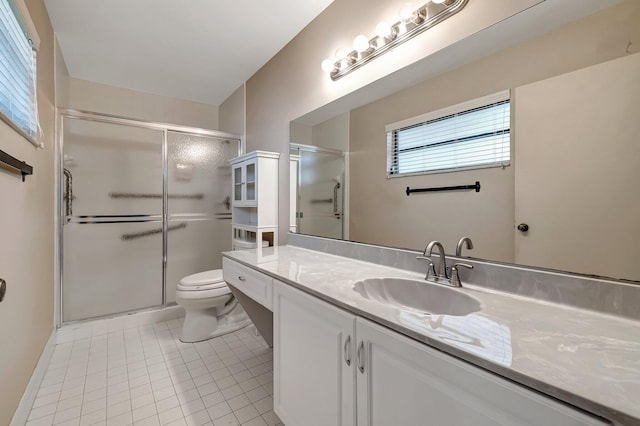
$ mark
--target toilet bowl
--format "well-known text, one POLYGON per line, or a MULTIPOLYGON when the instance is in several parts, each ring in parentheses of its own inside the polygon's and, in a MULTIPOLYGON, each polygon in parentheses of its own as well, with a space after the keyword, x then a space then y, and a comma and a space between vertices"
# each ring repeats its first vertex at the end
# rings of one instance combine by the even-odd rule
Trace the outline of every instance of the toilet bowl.
POLYGON ((246 326, 251 323, 243 308, 238 302, 223 279, 221 270, 211 270, 190 275, 181 279, 177 286, 176 293, 176 303, 184 308, 186 313, 180 339, 183 343, 191 343, 205 340, 235 331, 246 326))

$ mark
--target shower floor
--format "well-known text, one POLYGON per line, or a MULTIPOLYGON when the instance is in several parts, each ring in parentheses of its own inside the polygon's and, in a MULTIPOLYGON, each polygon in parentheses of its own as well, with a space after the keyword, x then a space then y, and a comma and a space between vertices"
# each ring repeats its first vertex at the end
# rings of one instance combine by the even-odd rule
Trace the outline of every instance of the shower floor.
POLYGON ((183 320, 179 318, 153 324, 127 326, 125 321, 110 320, 108 327, 85 328, 84 332, 70 333, 61 328, 62 343, 58 343, 30 413, 27 425, 231 425, 273 426, 282 424, 273 411, 273 389, 272 352, 252 326, 221 337, 193 344, 182 343, 178 340, 183 320))

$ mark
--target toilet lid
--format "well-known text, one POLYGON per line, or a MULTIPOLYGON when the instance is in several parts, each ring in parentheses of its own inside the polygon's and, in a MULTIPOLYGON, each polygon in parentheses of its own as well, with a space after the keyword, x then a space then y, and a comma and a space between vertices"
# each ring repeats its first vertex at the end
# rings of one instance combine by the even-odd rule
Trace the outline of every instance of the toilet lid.
POLYGON ((207 289, 220 288, 227 286, 223 279, 222 270, 218 269, 198 273, 187 276, 180 280, 179 285, 181 287, 187 287, 191 289, 196 289, 205 285, 207 289))

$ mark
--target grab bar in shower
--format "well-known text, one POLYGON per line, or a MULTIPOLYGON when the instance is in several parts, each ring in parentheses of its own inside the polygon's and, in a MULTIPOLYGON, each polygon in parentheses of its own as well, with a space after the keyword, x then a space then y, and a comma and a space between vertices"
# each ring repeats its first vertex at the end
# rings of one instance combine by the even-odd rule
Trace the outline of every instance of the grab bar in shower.
POLYGON ((0 162, 19 172, 22 178, 23 183, 27 175, 33 175, 33 167, 25 162, 21 161, 14 157, 1 150, 0 151, 0 162))
MULTIPOLYGON (((159 234, 163 232, 163 228, 159 228, 135 233, 122 234, 121 240, 126 241, 132 240, 148 236, 159 234)), ((183 222, 179 224, 168 226, 167 228, 167 232, 175 230, 187 228, 187 224, 183 222)))
POLYGON ((327 203, 333 203, 333 199, 331 198, 327 199, 314 199, 310 200, 311 205, 312 204, 327 203))
MULTIPOLYGON (((163 194, 147 193, 136 193, 116 192, 112 192, 108 194, 111 198, 118 199, 122 198, 127 199, 137 198, 146 199, 159 199, 163 197, 163 194)), ((197 199, 199 200, 204 198, 204 195, 200 193, 196 194, 168 194, 168 199, 197 199)))

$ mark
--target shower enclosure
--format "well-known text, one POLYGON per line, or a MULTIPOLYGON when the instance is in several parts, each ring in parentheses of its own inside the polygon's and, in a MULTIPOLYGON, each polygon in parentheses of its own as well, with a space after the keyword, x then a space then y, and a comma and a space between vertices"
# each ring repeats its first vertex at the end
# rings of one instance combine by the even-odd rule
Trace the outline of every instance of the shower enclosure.
POLYGON ((297 159, 297 185, 296 232, 304 234, 341 239, 346 238, 344 222, 345 218, 344 210, 345 186, 345 162, 346 154, 341 151, 308 145, 290 143, 290 154, 297 159))
POLYGON ((184 276, 205 270, 221 268, 221 251, 231 249, 230 203, 231 171, 228 160, 240 154, 241 149, 239 137, 213 131, 145 122, 97 114, 65 110, 60 116, 61 176, 60 188, 61 282, 61 321, 66 322, 104 316, 175 303, 175 285, 184 276))

